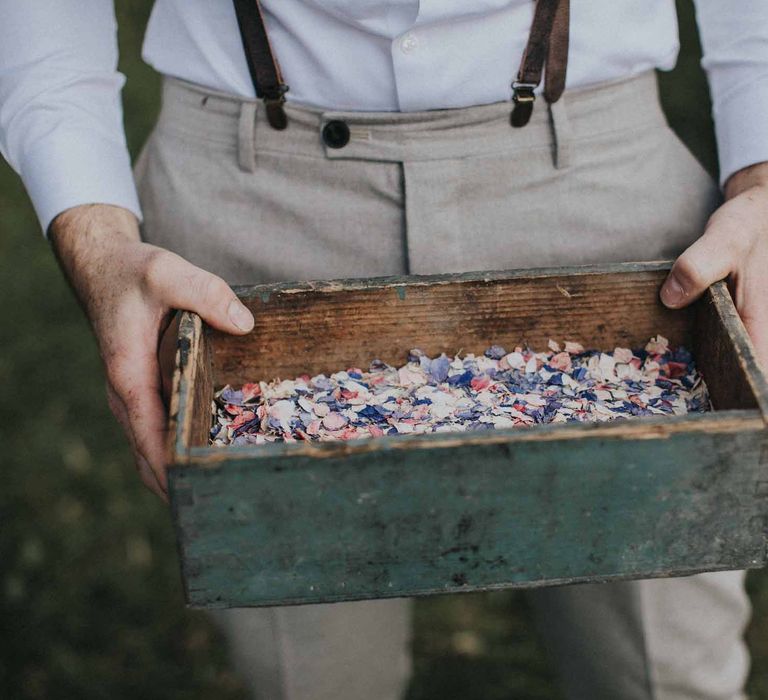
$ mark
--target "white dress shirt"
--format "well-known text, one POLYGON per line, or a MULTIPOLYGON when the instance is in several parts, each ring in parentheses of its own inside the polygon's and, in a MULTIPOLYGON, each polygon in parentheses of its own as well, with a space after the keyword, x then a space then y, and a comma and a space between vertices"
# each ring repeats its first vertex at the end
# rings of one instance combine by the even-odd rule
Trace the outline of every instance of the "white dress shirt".
MULTIPOLYGON (((534 3, 524 0, 263 0, 268 31, 290 90, 288 99, 305 105, 344 110, 409 111, 466 106, 508 100, 531 23, 534 3)), ((111 0, 0 0, 0 151, 23 178, 43 228, 62 210, 82 203, 110 203, 140 213, 123 132, 120 92, 124 79, 117 71, 116 24, 111 0)), ((697 0, 698 17, 714 105, 722 180, 742 167, 768 159, 768 0, 697 0)), ((652 68, 671 69, 679 49, 674 0, 573 0, 567 88, 623 78, 652 68)), ((156 0, 146 35, 143 56, 158 71, 222 91, 248 97, 254 95, 231 0, 156 0)))

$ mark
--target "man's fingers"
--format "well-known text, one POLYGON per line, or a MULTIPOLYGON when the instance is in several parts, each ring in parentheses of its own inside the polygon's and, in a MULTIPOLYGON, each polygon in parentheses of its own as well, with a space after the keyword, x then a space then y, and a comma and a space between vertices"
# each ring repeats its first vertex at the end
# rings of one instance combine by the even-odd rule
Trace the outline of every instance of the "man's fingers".
POLYGON ((754 264, 747 269, 742 268, 735 277, 733 295, 741 318, 752 341, 759 362, 764 371, 768 370, 768 306, 765 302, 768 297, 768 279, 764 272, 764 263, 759 262, 759 254, 755 254, 754 264))
POLYGON ((764 319, 760 317, 752 317, 748 316, 743 318, 745 326, 755 348, 757 359, 763 371, 768 371, 768 319, 764 319))
POLYGON ((728 276, 731 271, 731 256, 727 251, 719 250, 722 244, 716 237, 705 234, 682 254, 676 261, 661 290, 661 300, 667 307, 678 308, 686 306, 701 296, 711 284, 728 276))
POLYGON ((728 268, 720 267, 714 268, 702 267, 696 252, 691 248, 677 259, 660 292, 661 300, 669 308, 681 308, 690 304, 701 296, 711 284, 727 276, 729 272, 728 268))
POLYGON ((187 310, 197 313, 209 324, 219 330, 234 334, 248 333, 253 327, 255 321, 250 311, 239 301, 234 293, 224 280, 193 265, 175 254, 159 250, 150 257, 145 269, 145 284, 147 289, 172 308, 187 310))
POLYGON ((123 429, 129 441, 133 452, 137 470, 144 484, 157 495, 167 502, 168 500, 167 495, 160 484, 156 475, 145 458, 137 451, 136 444, 134 437, 127 410, 122 400, 108 381, 106 388, 109 407, 123 429))
POLYGON ((167 459, 166 450, 166 440, 167 430, 165 410, 159 391, 159 384, 153 386, 137 385, 122 396, 131 429, 139 457, 147 463, 154 473, 161 489, 167 493, 167 482, 165 468, 167 459))
MULTIPOLYGON (((140 465, 147 463, 155 475, 158 483, 163 492, 167 492, 167 483, 165 469, 167 458, 167 421, 165 407, 162 400, 160 372, 155 347, 151 346, 146 348, 122 348, 107 364, 108 380, 124 409, 129 430, 140 465)), ((128 337, 134 334, 125 332, 128 337)))
POLYGON ((730 215, 726 205, 713 216, 704 234, 677 259, 660 292, 662 302, 667 306, 673 308, 680 308, 688 305, 701 296, 711 284, 727 277, 734 269, 737 260, 743 259, 748 242, 745 238, 739 224, 739 220, 730 215))

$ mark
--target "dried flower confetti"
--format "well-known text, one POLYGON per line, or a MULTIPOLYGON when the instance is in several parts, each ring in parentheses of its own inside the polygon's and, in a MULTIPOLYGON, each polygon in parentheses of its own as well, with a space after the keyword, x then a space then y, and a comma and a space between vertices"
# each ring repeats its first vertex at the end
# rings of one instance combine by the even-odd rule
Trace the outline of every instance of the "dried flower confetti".
POLYGON ((574 421, 607 421, 635 416, 676 415, 710 410, 707 388, 686 348, 670 349, 668 340, 659 334, 642 349, 616 348, 611 354, 587 349, 572 340, 561 344, 550 339, 547 352, 537 353, 528 348, 516 347, 510 352, 495 344, 482 355, 429 357, 416 348, 409 353, 407 363, 398 369, 375 359, 366 372, 357 367, 327 375, 246 384, 238 390, 226 385, 216 393, 213 405, 215 420, 211 433, 212 445, 261 444, 275 442, 347 440, 398 434, 485 430, 574 421))

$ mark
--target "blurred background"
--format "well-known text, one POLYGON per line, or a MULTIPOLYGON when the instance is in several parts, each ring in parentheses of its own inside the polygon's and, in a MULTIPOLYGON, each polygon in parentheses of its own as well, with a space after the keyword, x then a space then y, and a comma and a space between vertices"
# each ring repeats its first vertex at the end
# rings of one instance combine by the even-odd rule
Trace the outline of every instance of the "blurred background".
MULTIPOLYGON (((169 515, 164 506, 141 486, 122 435, 107 409, 99 360, 89 329, 56 266, 18 178, 0 158, 0 292, 3 311, 0 326, 0 459, 3 481, 0 498, 0 699, 231 700, 247 696, 229 666, 224 644, 203 614, 184 609, 169 515)), ((524 598, 516 592, 425 598, 417 603, 415 638, 415 674, 408 700, 529 700, 560 697, 547 661, 536 638, 524 598)), ((664 103, 672 126, 711 171, 716 167, 707 87, 699 65, 699 48, 690 0, 680 0, 683 51, 676 71, 662 76, 664 103)), ((118 0, 122 71, 129 77, 124 96, 128 141, 134 157, 147 136, 158 108, 159 78, 140 61, 140 46, 151 0, 118 0)), ((768 572, 752 572, 748 578, 755 614, 747 636, 754 660, 749 686, 753 698, 768 698, 768 572)))

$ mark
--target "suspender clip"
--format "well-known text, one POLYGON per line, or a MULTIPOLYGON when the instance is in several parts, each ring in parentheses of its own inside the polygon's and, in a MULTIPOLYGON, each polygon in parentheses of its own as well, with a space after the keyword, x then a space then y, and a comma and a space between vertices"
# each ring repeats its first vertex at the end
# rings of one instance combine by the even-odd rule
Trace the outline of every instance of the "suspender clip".
POLYGON ((535 97, 534 90, 538 85, 535 83, 528 83, 516 81, 512 83, 513 97, 513 101, 516 103, 520 103, 535 102, 535 97))
POLYGON ((521 127, 526 125, 530 119, 536 97, 534 91, 538 85, 535 83, 530 83, 515 81, 512 85, 514 107, 511 116, 511 124, 515 127, 521 127))
POLYGON ((271 127, 276 130, 284 130, 287 126, 287 117, 284 110, 285 96, 289 89, 287 85, 280 83, 275 89, 264 95, 263 100, 265 106, 267 119, 271 127))

